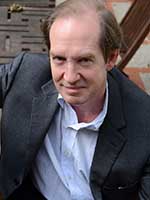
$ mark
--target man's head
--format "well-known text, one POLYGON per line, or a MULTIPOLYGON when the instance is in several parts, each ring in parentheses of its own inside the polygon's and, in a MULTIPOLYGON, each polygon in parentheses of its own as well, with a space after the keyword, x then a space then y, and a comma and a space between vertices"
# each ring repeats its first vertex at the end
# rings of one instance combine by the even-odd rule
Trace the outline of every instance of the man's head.
POLYGON ((121 48, 122 40, 122 33, 114 15, 107 9, 105 5, 104 0, 66 0, 55 8, 51 15, 47 17, 47 18, 42 25, 42 29, 47 47, 50 49, 50 43, 49 32, 51 28, 52 25, 56 19, 61 18, 75 16, 87 15, 90 11, 94 11, 98 18, 98 23, 100 30, 99 35, 99 39, 98 43, 100 48, 101 48, 105 61, 106 62, 112 51, 121 48))
POLYGON ((107 70, 110 70, 113 66, 116 60, 120 43, 118 37, 122 38, 119 34, 119 29, 113 27, 113 23, 118 27, 114 17, 109 13, 102 4, 95 0, 69 0, 60 5, 48 19, 46 36, 49 49, 52 75, 55 85, 59 93, 62 95, 66 102, 70 103, 74 107, 78 107, 82 105, 86 110, 92 108, 93 112, 102 106, 104 100, 107 74, 107 70), (118 35, 117 38, 116 31, 118 35))

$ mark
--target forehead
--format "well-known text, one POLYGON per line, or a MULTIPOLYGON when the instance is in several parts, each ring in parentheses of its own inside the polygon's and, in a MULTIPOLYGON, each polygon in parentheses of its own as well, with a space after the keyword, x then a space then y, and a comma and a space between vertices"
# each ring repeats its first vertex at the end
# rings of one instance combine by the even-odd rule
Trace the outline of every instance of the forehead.
POLYGON ((84 15, 77 16, 73 16, 61 18, 56 19, 56 20, 51 27, 49 36, 50 38, 51 47, 52 46, 58 44, 64 43, 67 44, 67 42, 71 44, 71 43, 76 42, 76 44, 88 43, 97 44, 100 36, 100 28, 98 18, 95 13, 91 13, 91 14, 86 16, 84 15))

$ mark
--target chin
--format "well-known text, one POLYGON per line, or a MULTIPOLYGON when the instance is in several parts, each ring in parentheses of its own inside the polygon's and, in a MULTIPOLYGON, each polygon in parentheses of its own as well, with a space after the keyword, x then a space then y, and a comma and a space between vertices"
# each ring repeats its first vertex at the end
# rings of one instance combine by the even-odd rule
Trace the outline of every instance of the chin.
POLYGON ((78 105, 82 104, 82 103, 81 99, 80 99, 76 97, 64 97, 64 100, 68 103, 72 105, 78 105))

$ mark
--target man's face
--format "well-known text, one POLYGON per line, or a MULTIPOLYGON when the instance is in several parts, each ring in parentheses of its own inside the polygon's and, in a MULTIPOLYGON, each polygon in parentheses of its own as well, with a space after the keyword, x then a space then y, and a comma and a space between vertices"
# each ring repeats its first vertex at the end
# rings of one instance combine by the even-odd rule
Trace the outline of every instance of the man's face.
POLYGON ((103 98, 105 93, 106 75, 106 65, 101 51, 99 47, 99 27, 96 22, 93 18, 93 16, 82 16, 80 17, 71 17, 67 18, 57 19, 52 26, 50 32, 50 45, 51 43, 50 56, 51 66, 53 79, 58 92, 63 96, 64 100, 73 106, 87 105, 87 109, 94 104, 97 106, 99 105, 103 98))

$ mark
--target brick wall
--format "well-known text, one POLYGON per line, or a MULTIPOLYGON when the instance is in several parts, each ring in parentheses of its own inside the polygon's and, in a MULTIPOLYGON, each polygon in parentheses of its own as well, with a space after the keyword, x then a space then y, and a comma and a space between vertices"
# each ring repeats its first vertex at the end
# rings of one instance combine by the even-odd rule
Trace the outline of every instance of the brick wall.
POLYGON ((35 0, 37 1, 31 0, 15 1, 15 5, 11 3, 13 1, 9 1, 3 0, 4 1, 0 1, 0 63, 5 63, 11 60, 15 55, 21 51, 41 52, 45 52, 46 51, 46 47, 44 43, 43 36, 40 30, 40 26, 41 20, 47 16, 52 10, 55 6, 55 0, 35 0), (14 6, 18 4, 20 6, 18 10, 14 6))

